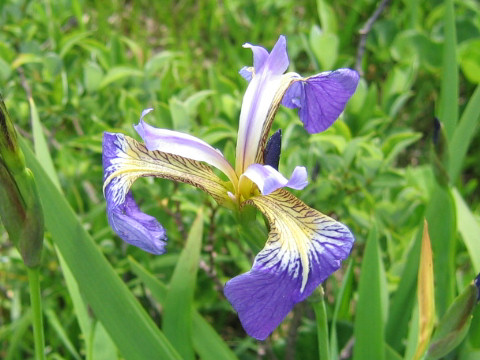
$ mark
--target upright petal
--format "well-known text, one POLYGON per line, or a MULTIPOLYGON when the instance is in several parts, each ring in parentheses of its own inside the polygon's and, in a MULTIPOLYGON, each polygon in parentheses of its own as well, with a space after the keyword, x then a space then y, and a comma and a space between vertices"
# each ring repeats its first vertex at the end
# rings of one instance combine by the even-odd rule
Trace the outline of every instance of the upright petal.
POLYGON ((311 133, 317 133, 326 130, 338 117, 343 111, 347 102, 354 93, 356 89, 359 79, 359 75, 356 71, 349 69, 340 69, 335 71, 322 73, 305 79, 301 78, 292 83, 283 97, 282 104, 288 107, 299 109, 299 116, 307 131, 311 133))
POLYGON ((135 130, 140 135, 149 151, 159 151, 184 157, 193 160, 206 162, 224 172, 235 187, 238 180, 234 170, 220 151, 214 148, 204 141, 191 135, 166 129, 156 128, 144 122, 143 117, 154 109, 148 109, 143 111, 139 124, 134 126, 135 130))
POLYGON ((250 336, 263 340, 279 325, 295 304, 307 298, 319 284, 340 267, 341 263, 350 253, 354 240, 353 236, 346 226, 311 208, 289 193, 282 189, 267 196, 260 196, 249 199, 245 203, 254 205, 266 215, 270 225, 270 233, 265 247, 256 257, 252 269, 248 272, 232 279, 226 284, 224 292, 238 314, 243 327, 250 336))
POLYGON ((308 185, 307 174, 306 168, 302 166, 297 166, 292 173, 290 179, 285 178, 280 172, 269 165, 251 164, 242 176, 247 177, 257 185, 262 195, 267 195, 281 188, 286 187, 298 190, 301 190, 308 185))
POLYGON ((220 204, 230 201, 227 194, 230 190, 223 181, 214 174, 210 167, 200 162, 179 156, 158 151, 149 151, 144 145, 125 135, 105 132, 103 143, 104 191, 107 202, 107 210, 109 222, 114 230, 122 239, 131 244, 139 247, 146 251, 158 254, 163 252, 166 239, 165 232, 159 223, 151 216, 141 213, 130 192, 130 188, 134 181, 140 177, 150 176, 169 179, 190 184, 199 188, 210 194, 220 204))
MULTIPOLYGON (((289 63, 286 45, 286 40, 284 36, 280 36, 270 55, 263 48, 246 44, 245 47, 251 48, 254 54, 254 73, 247 88, 242 104, 236 152, 236 171, 238 175, 244 172, 248 166, 254 163, 261 143, 263 138, 268 136, 268 130, 265 136, 264 126, 270 113, 271 108, 275 102, 280 103, 281 99, 277 94, 279 89, 283 83, 282 75, 288 67, 289 63)), ((248 78, 248 74, 244 71, 241 71, 242 76, 248 78)), ((263 158, 263 149, 261 149, 262 156, 263 158)))

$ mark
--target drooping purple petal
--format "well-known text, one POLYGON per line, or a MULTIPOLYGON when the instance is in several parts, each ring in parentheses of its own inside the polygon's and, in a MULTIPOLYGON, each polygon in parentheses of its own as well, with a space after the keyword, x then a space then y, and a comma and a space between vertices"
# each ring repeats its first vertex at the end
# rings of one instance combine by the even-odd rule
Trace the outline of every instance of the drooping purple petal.
POLYGON ((125 198, 125 202, 117 205, 108 199, 109 195, 109 190, 107 186, 106 192, 107 202, 107 212, 109 223, 112 228, 118 236, 131 245, 138 247, 147 252, 158 255, 165 253, 166 249, 167 238, 165 230, 159 222, 155 218, 140 211, 133 198, 132 192, 128 192, 125 198))
MULTIPOLYGON (((119 186, 120 182, 116 179, 107 184, 104 190, 107 204, 107 215, 110 225, 117 235, 129 244, 136 246, 148 252, 155 254, 164 254, 167 237, 164 228, 156 219, 149 215, 142 213, 135 202, 129 188, 131 182, 127 182, 126 186, 119 186)), ((120 150, 123 146, 122 141, 123 137, 118 138, 117 134, 109 133, 105 133, 103 143, 103 155, 104 181, 109 178, 111 174, 119 169, 122 165, 121 158, 122 154, 120 150)))
POLYGON ((306 168, 302 166, 297 166, 292 173, 290 179, 285 178, 282 174, 272 167, 268 165, 253 164, 241 175, 248 178, 256 184, 263 195, 267 195, 283 187, 289 187, 300 191, 308 185, 307 174, 306 168))
POLYGON ((269 237, 265 247, 256 257, 252 269, 248 272, 232 279, 225 286, 225 295, 237 312, 244 328, 249 335, 262 341, 279 325, 295 304, 307 298, 319 284, 340 267, 342 262, 350 253, 354 240, 353 236, 347 227, 311 208, 284 190, 279 190, 269 195, 251 198, 246 202, 254 205, 266 215, 270 225, 269 237))
POLYGON ((307 78, 296 81, 289 87, 282 100, 282 104, 290 108, 298 108, 300 118, 309 133, 317 133, 325 130, 333 124, 333 123, 343 111, 347 102, 354 93, 356 89, 359 79, 359 75, 356 71, 346 68, 330 72, 326 72, 307 78))

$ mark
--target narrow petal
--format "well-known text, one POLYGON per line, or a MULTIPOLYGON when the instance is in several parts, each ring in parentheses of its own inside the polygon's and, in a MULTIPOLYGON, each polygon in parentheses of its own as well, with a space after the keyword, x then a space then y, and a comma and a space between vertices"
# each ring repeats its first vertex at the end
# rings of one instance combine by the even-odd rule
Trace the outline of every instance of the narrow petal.
POLYGON ((217 168, 226 174, 235 187, 237 182, 237 177, 234 170, 220 151, 214 148, 202 140, 193 136, 183 133, 166 129, 155 128, 143 121, 143 117, 154 109, 148 109, 143 111, 139 124, 134 126, 135 130, 140 135, 149 151, 159 151, 180 156, 186 158, 198 161, 203 161, 217 168))
MULTIPOLYGON (((278 106, 285 90, 279 91, 284 85, 282 75, 288 67, 289 63, 286 45, 286 40, 284 36, 280 36, 270 55, 264 48, 247 44, 243 47, 250 47, 254 53, 254 64, 255 72, 249 83, 242 103, 236 153, 236 169, 237 174, 243 173, 249 165, 254 164, 258 154, 263 159, 263 148, 271 124, 268 120, 274 108, 273 116, 278 106), (268 123, 268 129, 264 126, 268 123)), ((241 74, 246 77, 245 71, 241 74)))
POLYGON ((283 97, 282 104, 288 107, 299 109, 299 116, 307 131, 311 133, 317 133, 325 130, 333 124, 333 123, 343 111, 348 101, 355 91, 360 77, 356 71, 349 69, 340 69, 332 72, 326 72, 307 78, 295 81, 292 83, 283 97))
POLYGON ((227 283, 224 291, 227 298, 238 313, 242 325, 250 336, 263 340, 279 325, 295 304, 307 298, 319 284, 340 267, 342 262, 350 253, 354 240, 353 236, 346 226, 311 208, 284 190, 279 190, 269 195, 250 198, 246 203, 254 205, 267 217, 270 227, 269 237, 263 250, 256 256, 254 264, 250 271, 234 278, 227 283))
POLYGON ((262 70, 264 65, 267 60, 269 55, 268 51, 264 48, 260 46, 253 45, 249 43, 246 43, 242 46, 245 48, 249 48, 252 50, 253 56, 253 62, 255 71, 258 73, 262 70))
POLYGON ((308 185, 307 174, 306 168, 302 166, 297 166, 292 173, 290 179, 285 178, 282 174, 272 167, 268 165, 252 164, 242 176, 244 176, 248 178, 256 184, 263 195, 267 195, 283 187, 289 187, 300 191, 308 185))
POLYGON ((139 247, 146 251, 156 254, 163 253, 166 240, 165 232, 161 225, 152 217, 141 212, 135 202, 129 188, 138 177, 150 176, 169 179, 190 184, 199 188, 210 194, 219 203, 229 202, 228 189, 223 181, 214 174, 210 167, 202 163, 175 155, 156 151, 149 151, 144 145, 125 135, 105 132, 103 142, 104 192, 107 203, 107 213, 110 224, 115 232, 126 242, 139 247))

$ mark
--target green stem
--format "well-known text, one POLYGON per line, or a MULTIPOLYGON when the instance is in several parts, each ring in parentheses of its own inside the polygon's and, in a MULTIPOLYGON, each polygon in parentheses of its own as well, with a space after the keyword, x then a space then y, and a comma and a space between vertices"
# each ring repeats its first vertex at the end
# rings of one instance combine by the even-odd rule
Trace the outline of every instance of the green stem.
POLYGON ((35 360, 44 360, 45 358, 44 332, 43 331, 43 318, 41 300, 40 288, 39 275, 39 271, 38 266, 34 268, 27 268, 30 290, 30 298, 32 311, 33 321, 34 338, 35 350, 35 360))
POLYGON ((330 358, 329 352, 328 325, 326 310, 324 299, 324 292, 322 286, 319 286, 315 292, 315 299, 312 303, 313 308, 315 313, 317 326, 317 336, 319 351, 319 360, 329 360, 330 358))

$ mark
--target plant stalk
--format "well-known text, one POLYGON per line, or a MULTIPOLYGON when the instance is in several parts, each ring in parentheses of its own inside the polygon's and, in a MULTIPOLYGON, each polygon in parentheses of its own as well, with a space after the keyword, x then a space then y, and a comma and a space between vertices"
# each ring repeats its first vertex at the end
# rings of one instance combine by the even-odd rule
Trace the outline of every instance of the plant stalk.
POLYGON ((43 318, 41 299, 40 287, 39 274, 39 268, 37 267, 33 268, 27 267, 28 276, 30 291, 30 297, 32 312, 33 326, 34 336, 35 356, 35 360, 45 360, 45 343, 44 339, 43 318))

